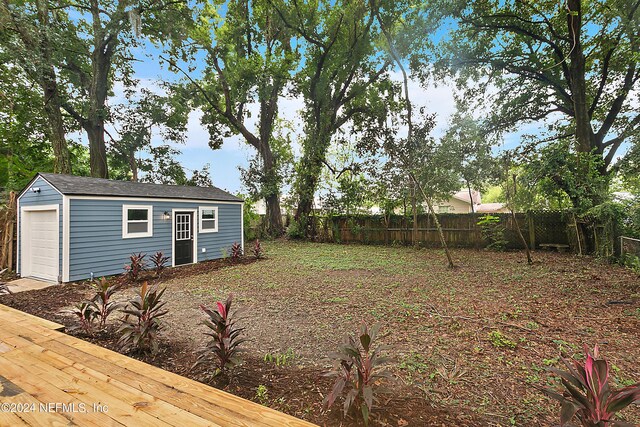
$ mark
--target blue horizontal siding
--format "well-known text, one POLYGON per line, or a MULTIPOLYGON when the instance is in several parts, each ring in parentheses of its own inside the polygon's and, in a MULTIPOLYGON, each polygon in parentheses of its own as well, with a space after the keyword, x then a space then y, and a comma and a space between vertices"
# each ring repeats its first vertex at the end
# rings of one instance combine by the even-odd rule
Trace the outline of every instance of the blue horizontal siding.
MULTIPOLYGON (((59 268, 58 274, 61 275, 62 269, 62 247, 63 241, 62 237, 63 231, 63 199, 59 192, 58 192, 42 178, 38 177, 29 187, 19 199, 20 207, 38 206, 47 205, 58 205, 59 220, 59 258, 58 262, 59 268), (40 193, 33 193, 30 189, 35 187, 40 188, 40 193)), ((19 275, 21 272, 21 236, 18 236, 17 259, 16 269, 19 275)), ((21 220, 21 214, 19 210, 17 221, 22 227, 21 220)))
MULTIPOLYGON (((241 242, 242 237, 241 226, 241 204, 233 204, 156 201, 152 199, 141 201, 132 201, 125 199, 115 199, 99 200, 70 198, 70 281, 89 278, 92 272, 96 277, 123 273, 123 268, 129 261, 129 256, 133 253, 144 252, 149 256, 160 250, 167 256, 172 257, 172 231, 171 220, 162 219, 163 213, 175 209, 197 209, 201 206, 218 208, 218 233, 198 233, 198 261, 220 258, 225 248, 228 252, 233 242, 241 242), (153 205, 153 235, 150 237, 122 239, 122 207, 124 205, 153 205), (204 247, 206 252, 201 252, 204 247)), ((198 214, 194 214, 194 227, 198 228, 198 214)))

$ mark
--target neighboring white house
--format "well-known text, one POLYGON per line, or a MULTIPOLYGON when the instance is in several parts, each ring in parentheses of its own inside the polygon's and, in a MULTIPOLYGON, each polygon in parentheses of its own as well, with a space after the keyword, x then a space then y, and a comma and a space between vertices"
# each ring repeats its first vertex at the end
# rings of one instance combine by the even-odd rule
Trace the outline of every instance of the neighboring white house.
POLYGON ((474 212, 479 213, 500 213, 509 212, 506 206, 502 203, 487 203, 483 204, 481 201, 481 195, 479 191, 475 190, 471 190, 471 198, 468 189, 457 191, 448 201, 439 201, 434 204, 434 210, 438 213, 457 213, 461 214, 474 212))

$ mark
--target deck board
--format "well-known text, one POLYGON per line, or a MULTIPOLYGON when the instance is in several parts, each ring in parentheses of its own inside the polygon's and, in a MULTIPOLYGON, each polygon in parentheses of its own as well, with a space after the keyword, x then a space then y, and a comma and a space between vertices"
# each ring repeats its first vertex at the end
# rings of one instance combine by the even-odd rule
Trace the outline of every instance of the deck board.
POLYGON ((257 426, 309 427, 315 425, 142 362, 60 332, 61 325, 0 305, 0 403, 27 403, 35 405, 35 412, 0 412, 0 425, 51 425, 110 426, 134 425, 139 426, 185 426, 250 427, 257 426), (93 410, 94 403, 109 409, 102 412, 93 410), (51 404, 65 404, 64 408, 49 409, 51 404))

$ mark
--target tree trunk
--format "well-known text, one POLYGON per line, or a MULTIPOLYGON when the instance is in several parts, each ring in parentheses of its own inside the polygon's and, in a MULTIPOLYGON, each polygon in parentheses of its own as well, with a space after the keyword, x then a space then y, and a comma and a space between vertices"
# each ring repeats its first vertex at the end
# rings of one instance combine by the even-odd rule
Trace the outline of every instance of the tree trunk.
POLYGON ((467 185, 468 193, 470 198, 471 212, 471 213, 475 213, 475 209, 474 202, 472 194, 471 186, 468 180, 466 181, 467 185))
POLYGON ((298 197, 299 195, 298 208, 295 217, 296 221, 305 221, 310 216, 319 179, 323 165, 324 157, 331 141, 331 132, 319 130, 313 135, 311 135, 312 140, 308 142, 309 149, 304 152, 299 170, 303 172, 298 177, 297 183, 298 197))
POLYGON ((51 69, 43 79, 42 86, 45 98, 44 101, 44 108, 49 124, 52 145, 54 158, 54 173, 71 174, 71 168, 70 155, 65 135, 63 118, 62 117, 60 102, 55 75, 51 76, 54 72, 51 69))
POLYGON ((139 180, 138 175, 138 169, 137 162, 135 156, 135 149, 131 148, 128 153, 128 161, 132 176, 131 181, 136 182, 139 180))
POLYGON ((273 87, 271 92, 273 96, 269 99, 261 99, 260 104, 260 138, 258 150, 262 160, 264 182, 262 184, 262 192, 264 196, 266 207, 266 230, 267 234, 273 237, 280 237, 284 232, 280 203, 280 183, 277 176, 278 172, 276 163, 274 159, 270 144, 272 136, 274 122, 277 116, 277 100, 280 89, 277 87, 273 87))
POLYGON ((585 63, 585 58, 581 41, 582 14, 581 9, 581 0, 568 0, 567 6, 569 10, 567 17, 567 21, 570 38, 572 40, 569 66, 571 79, 570 84, 573 104, 575 123, 575 128, 576 150, 581 153, 590 153, 595 146, 595 140, 593 131, 590 120, 589 110, 587 102, 587 94, 585 73, 586 68, 585 63))
POLYGON ((89 120, 86 124, 85 129, 89 140, 90 166, 91 176, 101 178, 109 178, 108 171, 107 162, 106 147, 104 135, 104 121, 100 119, 96 121, 89 120))
POLYGON ((454 263, 444 236, 441 225, 434 210, 430 199, 428 198, 423 189, 418 183, 414 175, 411 173, 411 177, 415 185, 419 188, 421 193, 427 204, 430 213, 434 219, 434 223, 438 232, 441 243, 446 255, 448 263, 448 268, 456 268, 454 263))
POLYGON ((48 120, 54 157, 54 172, 58 173, 71 174, 70 154, 65 136, 63 117, 62 119, 60 95, 58 90, 56 73, 54 68, 50 41, 48 32, 49 26, 49 13, 47 1, 37 1, 36 5, 38 13, 38 18, 40 22, 39 33, 39 47, 41 59, 43 62, 43 69, 41 70, 40 83, 44 96, 44 110, 48 120))
POLYGON ((416 186, 418 185, 414 182, 412 187, 412 203, 413 221, 412 244, 416 247, 418 244, 418 223, 417 200, 417 191, 416 186))
POLYGON ((528 245, 522 233, 519 225, 517 221, 516 216, 513 209, 510 208, 512 219, 518 235, 521 242, 524 247, 526 253, 527 259, 529 265, 532 265, 533 263, 530 250, 528 245))

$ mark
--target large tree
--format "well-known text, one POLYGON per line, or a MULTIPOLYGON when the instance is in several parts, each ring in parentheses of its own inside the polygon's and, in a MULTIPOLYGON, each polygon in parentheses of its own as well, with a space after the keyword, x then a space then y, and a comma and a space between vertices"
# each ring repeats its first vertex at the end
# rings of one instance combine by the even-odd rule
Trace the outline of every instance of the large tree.
MULTIPOLYGON (((233 0, 223 4, 215 1, 207 2, 196 19, 196 26, 191 33, 191 39, 196 49, 204 52, 206 65, 202 78, 194 78, 184 71, 195 88, 199 105, 204 111, 203 124, 207 125, 211 136, 209 145, 215 150, 222 145, 223 136, 239 135, 257 151, 258 171, 260 176, 259 194, 267 203, 266 228, 268 234, 277 236, 283 233, 283 226, 280 205, 282 178, 278 173, 280 160, 274 150, 274 130, 278 117, 278 103, 291 79, 291 74, 297 65, 298 56, 291 45, 291 30, 284 25, 273 7, 268 1, 233 0), (256 125, 252 125, 251 110, 257 105, 258 117, 256 125)), ((170 59, 174 67, 179 68, 177 61, 170 59)))
MULTIPOLYGON (((17 35, 12 42, 17 63, 34 79, 40 78, 45 96, 45 106, 52 121, 54 149, 61 144, 57 135, 61 132, 60 107, 75 121, 77 127, 85 131, 89 140, 91 176, 108 177, 107 152, 105 140, 105 125, 111 119, 107 101, 116 81, 121 81, 124 87, 132 85, 132 61, 136 60, 132 49, 142 43, 138 36, 145 35, 152 41, 166 41, 174 37, 180 37, 190 19, 190 12, 185 1, 163 0, 148 0, 131 3, 126 1, 104 0, 81 0, 74 2, 42 0, 31 2, 15 2, 3 0, 3 24, 17 35)), ((56 154, 56 158, 65 156, 56 154)))
POLYGON ((343 126, 350 124, 354 131, 365 130, 370 133, 384 125, 389 104, 385 102, 386 96, 395 90, 387 76, 391 60, 377 50, 376 45, 380 32, 376 24, 376 16, 381 6, 379 2, 351 1, 300 1, 286 2, 273 0, 285 24, 294 31, 304 46, 303 66, 296 76, 296 89, 305 98, 305 107, 302 113, 305 134, 302 144, 302 157, 297 168, 297 177, 295 185, 298 201, 296 216, 297 221, 305 222, 312 210, 314 196, 322 169, 326 164, 326 154, 334 136, 343 126))
MULTIPOLYGON (((432 17, 451 28, 450 37, 442 39, 434 47, 438 69, 457 72, 458 82, 463 91, 462 102, 468 106, 482 106, 488 110, 491 129, 510 131, 526 123, 552 122, 551 133, 554 138, 573 138, 570 148, 583 166, 578 165, 573 172, 579 176, 595 161, 599 162, 599 174, 605 176, 621 145, 640 129, 640 115, 634 105, 640 72, 638 65, 639 56, 640 0, 555 1, 489 0, 476 2, 435 0, 428 4, 432 17)), ((596 189, 584 183, 581 194, 597 204, 600 197, 596 189)), ((427 75, 424 62, 415 61, 416 69, 427 75)), ((561 177, 557 177, 557 185, 565 186, 561 177)), ((576 194, 568 194, 576 201, 576 194)))
POLYGON ((47 136, 51 144, 54 157, 53 170, 59 173, 71 173, 71 167, 69 150, 65 136, 64 122, 61 110, 61 96, 56 65, 59 41, 54 27, 68 24, 68 17, 63 13, 52 13, 49 0, 37 0, 27 3, 19 3, 2 0, 0 4, 0 48, 3 60, 22 70, 16 74, 16 80, 26 77, 39 86, 41 91, 42 109, 47 118, 48 124, 47 136))

